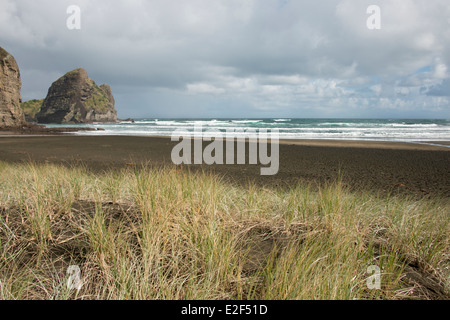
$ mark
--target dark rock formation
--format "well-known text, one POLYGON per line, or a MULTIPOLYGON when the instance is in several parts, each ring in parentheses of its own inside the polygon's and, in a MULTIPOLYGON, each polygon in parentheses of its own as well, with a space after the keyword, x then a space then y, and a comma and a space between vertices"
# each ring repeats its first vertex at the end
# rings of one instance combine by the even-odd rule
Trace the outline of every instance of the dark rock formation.
POLYGON ((20 106, 21 100, 20 92, 21 86, 20 72, 17 64, 13 56, 10 55, 7 51, 0 47, 0 128, 12 127, 11 128, 19 127, 26 124, 24 114, 20 106))
POLYGON ((97 86, 94 81, 90 79, 84 69, 80 68, 67 73, 52 84, 43 103, 40 111, 36 114, 36 118, 39 123, 54 123, 58 124, 81 123, 104 122, 117 122, 117 113, 114 107, 115 103, 111 89, 108 85, 97 86))

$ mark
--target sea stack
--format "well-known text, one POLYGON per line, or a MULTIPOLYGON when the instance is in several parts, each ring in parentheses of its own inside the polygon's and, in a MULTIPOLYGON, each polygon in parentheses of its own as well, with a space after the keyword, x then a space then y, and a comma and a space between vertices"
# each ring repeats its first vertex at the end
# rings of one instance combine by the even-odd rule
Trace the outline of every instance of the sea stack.
POLYGON ((24 114, 20 106, 21 100, 20 92, 21 88, 21 83, 20 72, 16 61, 13 56, 8 53, 7 51, 0 47, 0 128, 16 128, 26 124, 24 114))
POLYGON ((93 80, 89 78, 86 71, 82 67, 67 73, 52 84, 45 99, 42 104, 41 110, 36 114, 37 123, 58 124, 83 123, 102 122, 117 122, 117 113, 115 109, 115 103, 110 86, 106 84, 98 86, 93 80))

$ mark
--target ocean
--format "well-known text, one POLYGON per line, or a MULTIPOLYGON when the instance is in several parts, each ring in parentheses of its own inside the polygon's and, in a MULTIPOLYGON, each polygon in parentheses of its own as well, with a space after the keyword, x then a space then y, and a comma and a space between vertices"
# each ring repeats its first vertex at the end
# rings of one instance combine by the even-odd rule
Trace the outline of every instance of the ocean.
POLYGON ((222 119, 218 118, 198 119, 175 119, 149 118, 147 119, 134 119, 134 121, 123 121, 116 123, 77 124, 69 125, 47 125, 47 127, 88 127, 105 129, 96 131, 81 131, 76 133, 80 135, 138 135, 161 136, 171 136, 174 131, 178 129, 185 132, 194 132, 194 126, 201 126, 203 130, 218 130, 222 131, 256 129, 279 130, 280 139, 327 139, 350 140, 360 140, 420 142, 433 141, 450 141, 450 120, 439 119, 435 120, 425 119, 309 119, 288 118, 268 119, 222 119))

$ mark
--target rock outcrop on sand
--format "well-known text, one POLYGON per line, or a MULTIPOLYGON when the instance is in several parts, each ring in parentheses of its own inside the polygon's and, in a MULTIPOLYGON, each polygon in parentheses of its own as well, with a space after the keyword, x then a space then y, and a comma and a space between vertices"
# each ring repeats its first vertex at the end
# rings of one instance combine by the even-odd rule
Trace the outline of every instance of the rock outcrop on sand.
POLYGON ((81 123, 104 122, 117 122, 117 113, 114 107, 115 103, 112 93, 111 88, 106 84, 99 86, 91 79, 88 76, 86 70, 80 68, 67 73, 52 84, 45 99, 42 104, 41 110, 36 114, 37 123, 54 123, 58 124, 81 123))
POLYGON ((0 128, 16 128, 26 124, 24 114, 20 106, 21 100, 20 92, 21 86, 20 72, 18 66, 14 57, 7 52, 7 51, 0 47, 0 128))

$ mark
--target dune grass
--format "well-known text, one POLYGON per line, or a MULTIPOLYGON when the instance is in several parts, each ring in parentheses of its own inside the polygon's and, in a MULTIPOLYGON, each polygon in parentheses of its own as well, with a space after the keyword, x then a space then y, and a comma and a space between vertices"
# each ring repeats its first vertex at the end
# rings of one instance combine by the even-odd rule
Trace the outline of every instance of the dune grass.
POLYGON ((231 185, 211 174, 171 168, 133 167, 95 174, 80 166, 71 168, 53 165, 19 164, 0 163, 0 299, 290 299, 449 299, 449 199, 422 200, 381 196, 364 192, 350 192, 338 181, 318 189, 303 185, 294 186, 289 190, 266 189, 252 185, 245 187, 231 185), (369 286, 375 278, 367 271, 371 265, 380 269, 380 287, 369 286), (79 266, 81 286, 72 286, 78 274, 68 273, 69 266, 79 266))

